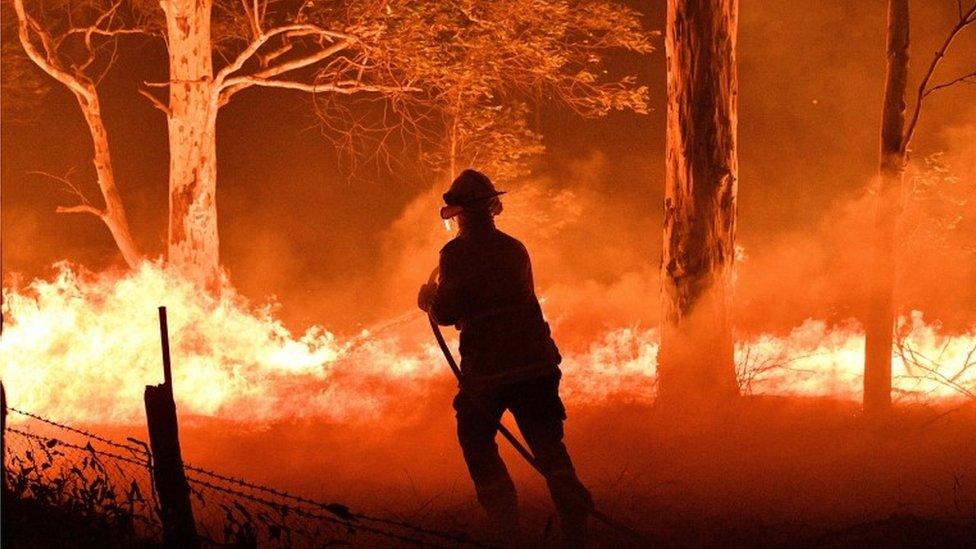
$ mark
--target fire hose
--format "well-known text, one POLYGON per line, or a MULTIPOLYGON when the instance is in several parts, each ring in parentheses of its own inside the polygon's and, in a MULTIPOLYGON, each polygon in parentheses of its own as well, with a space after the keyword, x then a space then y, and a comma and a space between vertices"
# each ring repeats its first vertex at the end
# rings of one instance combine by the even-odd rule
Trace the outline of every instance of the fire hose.
MULTIPOLYGON (((655 545, 647 536, 616 520, 591 505, 585 505, 590 516, 639 543, 645 547, 655 545)), ((539 462, 527 447, 503 424, 499 421, 495 426, 498 431, 527 463, 547 480, 551 480, 539 462)), ((462 373, 450 349, 432 312, 428 311, 428 319, 437 343, 454 375, 460 384, 462 380, 462 373)), ((429 283, 435 283, 440 269, 435 268, 430 277, 429 283)))

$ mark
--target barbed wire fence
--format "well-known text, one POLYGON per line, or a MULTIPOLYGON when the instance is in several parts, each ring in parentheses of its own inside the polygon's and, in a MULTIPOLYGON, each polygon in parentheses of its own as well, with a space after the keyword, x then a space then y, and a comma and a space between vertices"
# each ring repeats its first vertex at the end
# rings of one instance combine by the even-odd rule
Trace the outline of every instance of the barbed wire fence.
MULTIPOLYGON (((23 425, 7 425, 4 435, 3 478, 5 492, 20 501, 33 503, 40 508, 57 510, 62 515, 76 517, 113 533, 113 542, 119 543, 161 539, 161 524, 152 490, 149 457, 142 449, 135 446, 128 449, 122 444, 106 445, 100 438, 87 438, 77 432, 67 431, 58 436, 51 434, 50 429, 36 430, 23 425)), ((59 528, 55 521, 50 527, 59 528)))
MULTIPOLYGON (((69 511, 105 524, 133 540, 162 541, 163 531, 159 506, 153 488, 151 451, 145 443, 133 438, 121 442, 17 408, 8 408, 9 412, 27 419, 6 427, 3 483, 13 495, 69 511)), ((226 545, 253 547, 318 547, 334 544, 347 544, 375 546, 492 547, 462 531, 437 529, 397 518, 377 516, 354 511, 344 504, 324 502, 186 463, 184 467, 200 541, 207 546, 226 545)))

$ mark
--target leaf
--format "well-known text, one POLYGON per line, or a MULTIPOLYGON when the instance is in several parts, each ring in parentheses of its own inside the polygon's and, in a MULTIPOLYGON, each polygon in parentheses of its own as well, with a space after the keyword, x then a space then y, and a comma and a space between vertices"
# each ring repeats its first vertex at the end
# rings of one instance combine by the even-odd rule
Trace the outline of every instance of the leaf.
POLYGON ((253 518, 249 511, 242 505, 235 500, 234 505, 244 516, 249 522, 253 522, 253 518))
POLYGON ((139 486, 135 480, 132 480, 127 495, 128 499, 132 502, 143 502, 144 498, 141 493, 139 486))

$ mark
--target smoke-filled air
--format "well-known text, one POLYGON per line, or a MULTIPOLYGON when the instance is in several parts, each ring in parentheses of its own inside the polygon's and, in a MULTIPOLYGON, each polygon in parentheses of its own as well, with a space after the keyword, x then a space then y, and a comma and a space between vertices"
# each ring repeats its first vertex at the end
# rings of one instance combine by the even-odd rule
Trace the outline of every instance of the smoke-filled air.
POLYGON ((890 0, 868 2, 552 0, 434 1, 3 0, 0 178, 2 185, 2 315, 0 370, 4 399, 2 542, 12 546, 420 546, 539 547, 963 546, 976 542, 976 133, 976 5, 970 1, 890 0))

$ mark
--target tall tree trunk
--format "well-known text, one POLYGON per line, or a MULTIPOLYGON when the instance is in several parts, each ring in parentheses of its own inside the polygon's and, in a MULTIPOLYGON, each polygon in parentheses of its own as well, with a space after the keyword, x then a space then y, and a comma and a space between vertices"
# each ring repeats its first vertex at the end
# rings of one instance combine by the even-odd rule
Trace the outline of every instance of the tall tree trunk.
POLYGON ((216 122, 218 99, 213 83, 211 31, 211 0, 164 0, 164 10, 166 14, 170 76, 170 91, 168 124, 170 157, 169 176, 169 206, 168 257, 170 265, 202 286, 213 287, 219 277, 219 246, 216 209, 216 122))
POLYGON ((88 126, 93 142, 93 164, 96 171, 96 179, 106 207, 102 210, 90 205, 81 192, 77 192, 83 204, 67 207, 59 207, 57 211, 67 213, 90 213, 97 216, 106 224, 126 262, 132 268, 143 258, 129 231, 126 213, 116 186, 106 128, 102 117, 99 97, 95 85, 79 68, 73 67, 74 72, 70 72, 61 66, 55 50, 51 48, 52 40, 46 29, 34 24, 33 30, 43 44, 44 52, 37 48, 31 39, 32 23, 23 0, 15 0, 13 4, 18 21, 18 35, 21 45, 30 60, 43 71, 66 87, 74 94, 88 126))
POLYGON ((666 43, 667 55, 667 160, 662 271, 662 339, 659 354, 659 401, 667 405, 716 403, 737 395, 730 316, 736 218, 737 170, 736 128, 737 122, 737 76, 735 60, 738 0, 668 0, 666 43))
POLYGON ((130 268, 135 266, 142 260, 142 256, 130 232, 125 211, 121 197, 116 186, 108 140, 108 135, 103 121, 97 92, 92 88, 87 96, 76 96, 90 131, 93 142, 93 164, 96 172, 97 182, 105 203, 105 208, 97 214, 108 227, 124 259, 130 268))
POLYGON ((879 171, 876 197, 874 247, 869 308, 866 315, 865 329, 866 335, 864 385, 864 408, 867 413, 884 412, 891 404, 891 377, 894 313, 895 228, 899 219, 901 207, 901 188, 906 159, 905 128, 906 93, 909 61, 909 0, 889 0, 887 28, 887 69, 882 116, 879 171))

